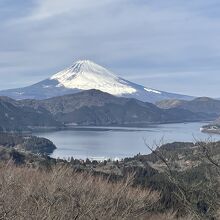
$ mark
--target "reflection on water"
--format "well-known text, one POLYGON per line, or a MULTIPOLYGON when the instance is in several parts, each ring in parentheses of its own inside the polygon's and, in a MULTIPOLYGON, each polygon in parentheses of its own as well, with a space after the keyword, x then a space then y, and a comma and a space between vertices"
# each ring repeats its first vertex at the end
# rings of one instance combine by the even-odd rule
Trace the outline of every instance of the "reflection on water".
MULTIPOLYGON (((70 130, 40 133, 36 133, 35 135, 48 138, 58 147, 51 156, 57 158, 67 158, 72 156, 75 158, 83 159, 88 158, 98 159, 109 158, 121 158, 133 156, 139 153, 145 154, 150 153, 144 143, 144 138, 149 145, 156 143, 159 143, 163 137, 163 143, 178 141, 188 141, 195 142, 195 138, 199 140, 205 140, 211 136, 200 132, 200 127, 204 124, 200 123, 180 123, 178 124, 168 124, 152 126, 145 128, 99 127, 80 127, 74 130, 70 130)), ((220 140, 220 135, 212 135, 213 140, 220 140)))

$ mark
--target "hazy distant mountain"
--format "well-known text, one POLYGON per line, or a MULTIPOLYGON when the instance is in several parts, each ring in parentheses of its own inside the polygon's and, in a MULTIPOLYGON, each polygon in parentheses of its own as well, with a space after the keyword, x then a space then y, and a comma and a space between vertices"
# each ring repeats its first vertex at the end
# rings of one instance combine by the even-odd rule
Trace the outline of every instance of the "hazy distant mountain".
POLYGON ((201 97, 195 99, 191 101, 175 100, 164 100, 156 103, 157 106, 164 109, 177 108, 188 110, 195 113, 203 113, 211 115, 209 116, 213 115, 213 122, 207 125, 204 125, 202 129, 203 132, 218 133, 219 135, 220 131, 220 100, 216 99, 212 99, 207 97, 201 97))
POLYGON ((57 122, 48 111, 40 107, 35 109, 31 107, 17 105, 16 101, 6 97, 0 97, 0 131, 15 131, 26 130, 30 130, 34 127, 57 127, 61 125, 61 123, 57 122))
POLYGON ((173 108, 168 110, 161 109, 150 103, 143 102, 135 99, 115 97, 115 96, 96 90, 88 90, 80 93, 51 98, 44 100, 27 100, 19 101, 20 105, 27 106, 34 108, 44 108, 53 114, 54 118, 59 121, 66 124, 91 125, 142 125, 150 123, 183 122, 205 120, 210 119, 210 116, 206 114, 201 114, 193 113, 187 110, 173 108))
POLYGON ((201 112, 211 114, 218 116, 219 115, 220 117, 220 100, 213 99, 206 97, 199 97, 201 98, 197 98, 191 101, 177 100, 164 100, 156 103, 157 106, 164 109, 177 108, 179 108, 191 111, 196 113, 201 112))
POLYGON ((8 96, 9 97, 20 100, 21 99, 44 99, 52 97, 61 96, 67 94, 72 94, 80 91, 92 89, 96 89, 117 96, 122 97, 126 97, 135 98, 142 101, 145 101, 154 103, 154 102, 166 99, 181 99, 190 100, 193 98, 188 96, 170 93, 165 92, 153 89, 130 82, 117 76, 108 70, 90 61, 86 60, 76 62, 70 67, 58 73, 47 79, 33 85, 27 87, 15 89, 0 91, 0 95, 8 96))

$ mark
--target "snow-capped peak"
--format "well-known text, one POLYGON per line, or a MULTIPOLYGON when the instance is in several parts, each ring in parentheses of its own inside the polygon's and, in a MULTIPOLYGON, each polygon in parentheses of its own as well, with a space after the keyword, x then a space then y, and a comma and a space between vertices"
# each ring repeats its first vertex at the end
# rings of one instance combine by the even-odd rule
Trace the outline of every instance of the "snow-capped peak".
POLYGON ((136 92, 136 89, 131 86, 128 82, 118 77, 108 70, 101 66, 91 61, 87 60, 81 60, 76 62, 70 67, 52 76, 50 79, 58 81, 60 83, 56 86, 63 86, 67 88, 74 89, 87 90, 92 89, 96 89, 115 95, 131 94, 136 92))
POLYGON ((118 78, 116 76, 109 71, 103 67, 91 61, 87 60, 80 60, 76 62, 70 67, 52 76, 51 79, 59 79, 63 77, 68 78, 70 77, 68 76, 75 76, 76 74, 89 73, 93 73, 98 74, 102 76, 103 75, 109 75, 114 78, 118 78))
POLYGON ((166 99, 176 99, 191 100, 194 98, 188 96, 170 93, 165 92, 133 83, 119 77, 103 67, 94 63, 94 62, 87 60, 81 60, 74 63, 73 65, 66 69, 57 73, 50 78, 41 81, 32 85, 22 88, 0 91, 0 95, 4 96, 8 96, 15 99, 44 99, 62 95, 71 94, 84 90, 96 89, 113 95, 118 96, 129 98, 134 98, 146 102, 150 102, 154 103, 166 99))

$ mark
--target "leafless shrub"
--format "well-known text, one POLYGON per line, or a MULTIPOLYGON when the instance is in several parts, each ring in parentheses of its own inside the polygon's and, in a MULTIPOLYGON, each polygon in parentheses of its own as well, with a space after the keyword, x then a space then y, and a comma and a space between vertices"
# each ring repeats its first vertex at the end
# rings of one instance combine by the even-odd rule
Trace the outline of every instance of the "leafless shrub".
POLYGON ((159 199, 159 194, 150 190, 132 187, 132 175, 122 182, 112 183, 100 177, 95 177, 87 173, 78 173, 69 168, 62 166, 53 168, 51 172, 44 172, 34 169, 22 167, 16 167, 10 164, 0 168, 0 219, 40 219, 38 220, 47 219, 102 219, 141 219, 148 215, 151 209, 159 199))
POLYGON ((180 217, 181 218, 176 218, 176 213, 174 212, 175 213, 170 212, 172 213, 169 212, 169 213, 158 214, 149 216, 145 219, 150 220, 178 220, 176 219, 181 220, 193 220, 193 217, 187 216, 182 218, 180 217))
POLYGON ((218 170, 218 174, 220 174, 220 162, 215 159, 214 158, 214 153, 212 148, 213 148, 215 144, 210 137, 210 138, 206 139, 208 140, 202 141, 195 138, 196 144, 198 147, 198 154, 200 157, 202 159, 207 162, 208 162, 214 166, 218 170))
MULTIPOLYGON (((155 147, 152 147, 147 143, 145 139, 144 140, 145 144, 148 149, 165 165, 166 169, 164 170, 164 174, 165 174, 172 185, 174 185, 176 190, 172 193, 176 196, 175 197, 179 202, 186 211, 187 209, 187 213, 190 217, 186 218, 189 219, 194 219, 199 220, 202 218, 201 213, 199 213, 190 199, 188 195, 188 194, 192 194, 196 192, 196 188, 198 188, 201 183, 199 183, 188 185, 183 184, 183 183, 174 173, 172 169, 172 165, 159 150, 161 148, 159 147, 163 145, 163 139, 161 139, 158 145, 155 141, 154 146, 155 147)), ((202 154, 204 158, 216 167, 220 168, 219 164, 214 160, 210 153, 210 147, 209 149, 207 143, 199 142, 198 143, 200 150, 203 154, 202 154)), ((210 201, 210 206, 212 206, 211 202, 213 201, 210 201)))

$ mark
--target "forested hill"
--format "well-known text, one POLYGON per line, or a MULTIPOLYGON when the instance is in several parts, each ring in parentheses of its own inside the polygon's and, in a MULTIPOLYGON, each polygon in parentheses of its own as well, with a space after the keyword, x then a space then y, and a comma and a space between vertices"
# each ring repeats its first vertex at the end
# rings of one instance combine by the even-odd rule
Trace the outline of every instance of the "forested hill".
POLYGON ((22 135, 16 134, 0 133, 0 146, 11 149, 15 149, 21 151, 36 153, 41 154, 51 154, 56 148, 56 147, 49 139, 33 136, 22 135))
POLYGON ((213 119, 213 116, 205 113, 195 113, 188 110, 176 108, 168 109, 161 109, 150 103, 140 101, 135 99, 118 97, 109 94, 98 90, 87 90, 79 93, 52 98, 44 100, 22 100, 18 102, 23 105, 34 108, 44 108, 51 113, 56 120, 62 123, 68 124, 87 125, 124 125, 128 126, 137 125, 145 125, 151 123, 160 123, 200 121, 213 119))
POLYGON ((50 113, 46 109, 42 108, 36 108, 36 109, 31 107, 19 105, 15 100, 7 98, 8 97, 0 97, 0 131, 29 131, 33 129, 33 128, 52 127, 57 127, 61 126, 61 123, 56 121, 50 113))

